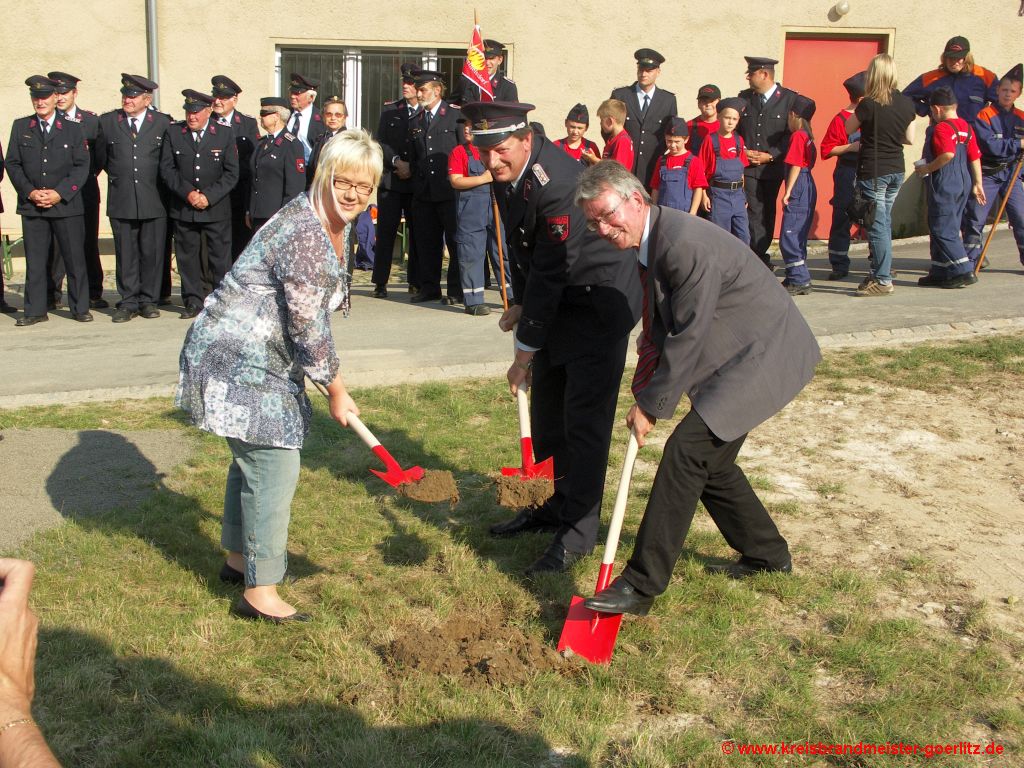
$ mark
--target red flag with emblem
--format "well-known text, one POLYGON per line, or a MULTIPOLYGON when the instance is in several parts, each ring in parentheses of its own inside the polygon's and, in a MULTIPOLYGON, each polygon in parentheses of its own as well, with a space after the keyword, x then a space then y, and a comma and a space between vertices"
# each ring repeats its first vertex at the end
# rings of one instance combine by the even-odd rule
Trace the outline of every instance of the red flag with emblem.
POLYGON ((461 75, 479 87, 482 101, 494 101, 494 96, 492 85, 487 70, 481 29, 475 17, 471 42, 467 50, 467 56, 461 75))

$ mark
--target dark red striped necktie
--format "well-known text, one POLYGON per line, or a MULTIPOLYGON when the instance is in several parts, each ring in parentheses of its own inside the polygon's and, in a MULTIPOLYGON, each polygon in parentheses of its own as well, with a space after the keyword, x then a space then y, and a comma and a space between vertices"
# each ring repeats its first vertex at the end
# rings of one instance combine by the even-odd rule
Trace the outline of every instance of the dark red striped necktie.
POLYGON ((647 269, 638 262, 638 270, 643 291, 642 310, 642 331, 640 337, 637 365, 631 385, 631 391, 636 398, 645 389, 657 368, 660 357, 660 351, 653 342, 651 336, 651 324, 652 314, 650 310, 650 298, 648 292, 647 269))

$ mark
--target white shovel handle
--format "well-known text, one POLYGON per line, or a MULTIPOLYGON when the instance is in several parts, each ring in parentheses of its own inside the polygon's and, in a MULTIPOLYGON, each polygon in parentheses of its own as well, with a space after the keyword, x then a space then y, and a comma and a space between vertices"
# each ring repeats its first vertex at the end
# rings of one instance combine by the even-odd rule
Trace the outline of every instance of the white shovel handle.
MULTIPOLYGON (((381 444, 372 433, 359 418, 358 416, 350 411, 347 415, 348 426, 352 428, 365 444, 372 450, 381 444)), ((316 389, 326 398, 330 401, 330 393, 324 385, 310 379, 316 389)))
POLYGON ((532 438, 529 410, 529 403, 526 391, 522 385, 517 388, 517 400, 520 435, 523 438, 532 438))
POLYGON ((609 565, 614 563, 623 522, 633 469, 638 450, 638 443, 634 426, 631 430, 623 464, 602 560, 602 564, 609 565))

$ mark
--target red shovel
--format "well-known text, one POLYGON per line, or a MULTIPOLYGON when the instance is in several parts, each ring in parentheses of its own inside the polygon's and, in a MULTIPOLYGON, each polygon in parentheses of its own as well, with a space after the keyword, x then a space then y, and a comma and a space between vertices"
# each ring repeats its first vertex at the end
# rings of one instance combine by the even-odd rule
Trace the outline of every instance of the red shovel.
MULTIPOLYGON (((354 413, 349 412, 347 416, 348 424, 377 457, 381 459, 386 467, 386 471, 369 470, 386 483, 397 488, 400 484, 415 482, 423 478, 425 472, 421 466, 414 466, 405 471, 392 456, 381 444, 372 433, 354 413)), ((323 395, 329 399, 330 395, 326 388, 318 382, 312 382, 317 390, 323 395)))
POLYGON ((520 432, 521 436, 520 440, 522 467, 503 467, 501 471, 503 476, 518 476, 523 480, 538 478, 554 480, 552 456, 539 463, 535 463, 529 413, 529 407, 526 392, 524 386, 518 386, 517 391, 517 400, 520 432))
MULTIPOLYGON (((573 596, 557 647, 558 651, 569 650, 595 664, 610 664, 623 614, 608 614, 589 610, 584 605, 582 596, 573 596)), ((638 450, 638 444, 635 432, 631 430, 595 591, 599 592, 607 587, 611 581, 615 558, 625 511, 632 473, 638 450)))

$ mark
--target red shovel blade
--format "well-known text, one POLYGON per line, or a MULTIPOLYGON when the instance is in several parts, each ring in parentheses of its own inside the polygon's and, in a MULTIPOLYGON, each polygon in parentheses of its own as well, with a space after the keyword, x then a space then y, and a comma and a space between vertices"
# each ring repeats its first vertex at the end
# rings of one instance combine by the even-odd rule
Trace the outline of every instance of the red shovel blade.
POLYGON ((404 483, 415 482, 423 478, 424 474, 423 467, 416 466, 404 471, 398 463, 382 445, 377 445, 372 450, 384 463, 387 469, 383 471, 371 469, 370 471, 392 487, 397 487, 404 483))
POLYGON ((522 467, 503 467, 501 471, 503 476, 519 476, 524 480, 539 478, 554 480, 553 457, 549 457, 538 464, 534 462, 533 442, 531 437, 522 437, 521 444, 522 467))
POLYGON ((586 608, 583 603, 584 598, 573 595, 557 648, 560 652, 567 649, 595 664, 610 664, 623 614, 608 614, 596 612, 586 608))

